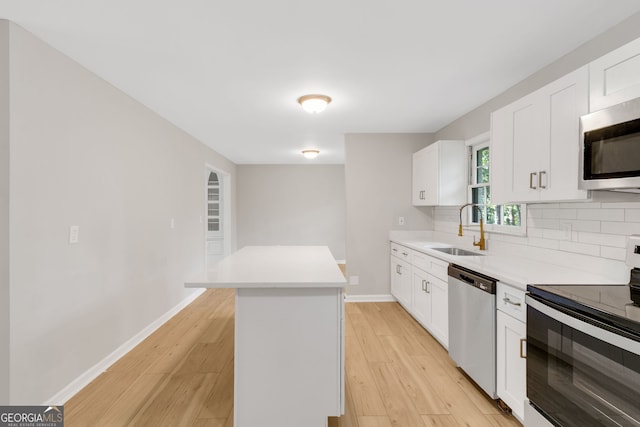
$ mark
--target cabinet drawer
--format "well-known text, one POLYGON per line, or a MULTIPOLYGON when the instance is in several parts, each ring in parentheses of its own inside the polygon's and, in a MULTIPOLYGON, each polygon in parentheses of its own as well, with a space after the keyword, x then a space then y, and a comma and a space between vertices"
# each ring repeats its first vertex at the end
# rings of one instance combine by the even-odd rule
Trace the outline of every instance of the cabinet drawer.
POLYGON ((395 256, 401 259, 404 259, 408 261, 410 260, 411 250, 403 246, 397 244, 393 242, 391 242, 391 255, 395 256))
POLYGON ((417 251, 411 251, 411 264, 438 278, 442 280, 447 281, 447 271, 448 263, 433 257, 417 251))
POLYGON ((526 322, 525 292, 521 290, 502 283, 498 281, 496 292, 496 305, 497 309, 523 322, 526 322))

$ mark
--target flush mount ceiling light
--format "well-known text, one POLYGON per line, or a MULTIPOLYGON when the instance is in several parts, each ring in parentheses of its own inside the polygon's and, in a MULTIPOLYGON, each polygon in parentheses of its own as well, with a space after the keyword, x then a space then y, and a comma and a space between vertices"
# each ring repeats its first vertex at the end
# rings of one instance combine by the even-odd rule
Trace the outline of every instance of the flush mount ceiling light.
POLYGON ((306 111, 313 114, 322 112, 326 109, 327 105, 331 102, 331 98, 329 96, 317 94, 312 94, 308 95, 305 95, 298 98, 298 102, 302 107, 306 111))
POLYGON ((302 154, 305 158, 309 159, 313 159, 317 157, 319 153, 319 150, 313 149, 309 149, 305 150, 302 150, 302 154))

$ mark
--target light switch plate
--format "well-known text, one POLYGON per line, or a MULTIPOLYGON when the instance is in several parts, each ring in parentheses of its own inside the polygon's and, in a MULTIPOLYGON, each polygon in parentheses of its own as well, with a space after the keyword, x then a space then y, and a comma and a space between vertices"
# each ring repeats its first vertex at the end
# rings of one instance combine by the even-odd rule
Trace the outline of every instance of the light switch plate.
POLYGON ((69 244, 75 244, 79 242, 79 226, 75 225, 73 225, 69 227, 69 244))

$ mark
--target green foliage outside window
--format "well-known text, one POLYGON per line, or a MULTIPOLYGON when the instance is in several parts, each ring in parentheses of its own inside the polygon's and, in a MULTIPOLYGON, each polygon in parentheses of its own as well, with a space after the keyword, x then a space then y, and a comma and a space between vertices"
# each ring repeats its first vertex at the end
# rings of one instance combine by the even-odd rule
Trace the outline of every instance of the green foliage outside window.
MULTIPOLYGON (((472 188, 472 202, 479 205, 485 220, 486 224, 494 224, 510 226, 521 226, 522 222, 521 213, 521 205, 491 205, 491 196, 489 184, 490 180, 489 171, 489 164, 490 160, 489 153, 489 147, 484 147, 476 150, 475 179, 475 184, 472 188)), ((472 221, 477 223, 480 219, 478 209, 473 208, 472 221)))

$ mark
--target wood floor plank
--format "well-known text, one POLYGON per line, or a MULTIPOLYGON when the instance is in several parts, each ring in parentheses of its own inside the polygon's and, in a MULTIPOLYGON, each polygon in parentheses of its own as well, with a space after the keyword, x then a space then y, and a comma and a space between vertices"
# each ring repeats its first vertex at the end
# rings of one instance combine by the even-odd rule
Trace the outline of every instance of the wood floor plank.
POLYGON ((210 390, 215 382, 216 374, 189 373, 191 374, 172 375, 167 385, 142 412, 139 412, 129 425, 142 426, 173 426, 192 425, 196 420, 197 414, 201 409, 210 390))
POLYGON ((233 356, 231 353, 228 363, 222 371, 219 376, 211 391, 202 405, 197 417, 198 419, 207 418, 222 418, 231 417, 233 410, 233 400, 234 396, 233 392, 234 388, 233 380, 234 378, 233 374, 234 370, 233 366, 233 356))
POLYGON ((359 427, 393 427, 393 426, 389 418, 385 416, 384 417, 380 416, 363 416, 358 418, 359 427))
POLYGON ((147 405, 148 399, 152 399, 167 378, 167 374, 145 374, 138 377, 130 387, 117 400, 105 413, 101 413, 98 419, 92 420, 84 419, 93 426, 124 426, 129 425, 139 412, 147 405))
POLYGON ((391 420, 392 425, 398 426, 415 427, 425 427, 422 417, 419 415, 410 397, 405 393, 401 384, 389 363, 370 363, 371 368, 374 377, 383 396, 383 401, 386 408, 388 418, 391 420))
POLYGON ((226 427, 227 423, 227 418, 210 418, 208 419, 196 419, 192 425, 192 427, 226 427))
MULTIPOLYGON (((416 369, 408 354, 403 351, 405 347, 405 337, 385 336, 387 337, 380 337, 390 357, 393 362, 392 366, 403 388, 405 393, 411 398, 419 414, 450 414, 449 408, 445 402, 440 398, 438 390, 431 385, 427 379, 427 375, 416 369)), ((440 369, 439 364, 434 364, 434 369, 440 369)))
POLYGON ((362 314, 355 313, 350 315, 350 322, 362 347, 366 360, 370 362, 388 362, 388 356, 377 335, 369 323, 366 316, 362 314))
MULTIPOLYGON (((473 427, 489 427, 490 424, 483 414, 473 403, 459 386, 443 369, 434 369, 434 363, 438 363, 433 357, 417 356, 411 356, 415 368, 425 373, 428 380, 435 389, 438 390, 439 396, 447 406, 451 414, 455 416, 456 420, 464 426, 473 427)), ((442 367, 442 362, 438 364, 442 367)))
POLYGON ((462 427, 458 423, 455 417, 451 415, 423 415, 422 417, 424 422, 427 427, 462 427))
POLYGON ((345 337, 345 377, 352 393, 354 407, 357 416, 374 415, 387 415, 380 393, 359 342, 356 336, 345 337))
POLYGON ((65 420, 66 424, 87 425, 91 425, 101 418, 127 389, 131 386, 131 376, 124 372, 104 372, 81 391, 65 403, 65 420))
POLYGON ((384 316, 381 309, 377 303, 373 302, 371 303, 363 303, 359 304, 361 311, 366 318, 371 327, 376 335, 394 335, 391 329, 385 320, 384 316))
POLYGON ((498 414, 496 415, 485 415, 487 417, 494 427, 523 427, 516 418, 510 415, 502 414, 498 414))

